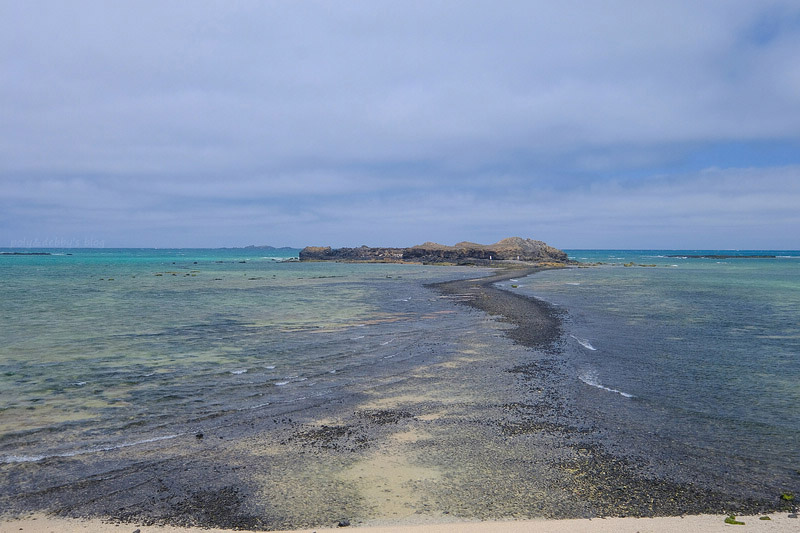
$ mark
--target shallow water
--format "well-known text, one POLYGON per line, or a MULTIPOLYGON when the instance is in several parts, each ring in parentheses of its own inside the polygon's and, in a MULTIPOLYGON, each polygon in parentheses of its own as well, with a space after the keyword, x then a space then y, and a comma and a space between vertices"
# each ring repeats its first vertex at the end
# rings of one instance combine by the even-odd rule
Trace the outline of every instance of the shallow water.
MULTIPOLYGON (((581 261, 610 263, 598 267, 547 271, 522 281, 517 289, 543 299, 567 310, 564 355, 574 374, 588 389, 578 391, 584 402, 606 426, 615 428, 640 449, 662 449, 674 463, 693 460, 699 468, 743 470, 740 475, 758 478, 764 485, 796 487, 800 463, 800 252, 756 252, 782 256, 774 259, 693 259, 665 257, 674 254, 697 255, 721 252, 625 251, 570 251, 570 257, 581 261), (622 266, 629 261, 656 267, 622 266)), ((662 457, 657 468, 669 468, 662 457)))
MULTIPOLYGON (((781 490, 797 490, 800 464, 798 396, 798 259, 714 261, 666 258, 662 252, 578 251, 572 258, 618 264, 550 271, 500 283, 508 290, 541 297, 562 309, 566 331, 557 349, 540 352, 513 344, 502 332, 507 326, 424 287, 424 283, 482 275, 479 269, 399 265, 277 262, 292 254, 275 256, 256 250, 68 250, 52 256, 0 256, 0 390, 0 469, 8 482, 0 500, 25 500, 21 508, 49 508, 56 504, 76 514, 112 514, 123 508, 146 514, 156 493, 180 511, 201 487, 215 487, 224 495, 236 487, 268 511, 280 500, 288 514, 273 523, 281 526, 318 525, 323 515, 308 516, 310 493, 314 502, 332 498, 331 511, 376 497, 366 485, 358 497, 349 478, 342 484, 342 468, 372 468, 374 455, 392 448, 392 428, 429 432, 412 450, 413 474, 420 465, 446 473, 441 482, 404 485, 440 511, 457 507, 462 517, 587 516, 616 511, 615 498, 594 509, 587 494, 617 494, 615 483, 628 474, 608 478, 602 462, 581 464, 594 444, 622 456, 630 455, 657 475, 731 494, 769 499, 781 490), (575 472, 592 472, 601 487, 577 497, 570 480, 575 472), (622 267, 629 260, 658 267, 622 267), (388 413, 397 418, 366 423, 388 413)), ((640 497, 668 494, 673 486, 641 484, 640 497)), ((174 510, 160 509, 158 517, 174 517, 174 510)), ((681 513, 683 506, 666 507, 664 512, 681 513)), ((247 522, 209 522, 230 527, 247 522)))
POLYGON ((252 250, 71 250, 48 256, 0 256, 0 329, 3 333, 0 355, 0 456, 2 462, 34 461, 51 456, 65 457, 168 439, 206 426, 211 419, 256 408, 265 416, 298 402, 332 397, 369 374, 379 375, 387 362, 397 365, 415 353, 407 345, 436 327, 437 310, 417 281, 452 276, 454 270, 416 266, 280 262, 293 254, 252 250))

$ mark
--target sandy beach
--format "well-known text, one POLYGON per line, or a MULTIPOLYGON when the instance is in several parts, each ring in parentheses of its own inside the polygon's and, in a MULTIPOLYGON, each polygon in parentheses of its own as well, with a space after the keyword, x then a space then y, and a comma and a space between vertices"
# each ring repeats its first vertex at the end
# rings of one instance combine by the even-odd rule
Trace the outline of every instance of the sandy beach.
MULTIPOLYGON (((346 531, 351 529, 360 533, 481 533, 485 532, 502 533, 663 533, 704 532, 711 533, 731 531, 780 533, 797 531, 800 524, 797 518, 789 518, 787 513, 755 516, 735 517, 741 524, 726 524, 724 516, 704 515, 681 517, 584 519, 562 520, 539 520, 426 524, 411 526, 372 526, 352 528, 323 528, 288 530, 279 533, 329 533, 346 531)), ((142 526, 104 522, 99 520, 82 520, 51 518, 43 516, 0 522, 0 533, 20 532, 29 533, 138 533, 226 533, 232 530, 209 528, 186 528, 166 526, 142 526)))

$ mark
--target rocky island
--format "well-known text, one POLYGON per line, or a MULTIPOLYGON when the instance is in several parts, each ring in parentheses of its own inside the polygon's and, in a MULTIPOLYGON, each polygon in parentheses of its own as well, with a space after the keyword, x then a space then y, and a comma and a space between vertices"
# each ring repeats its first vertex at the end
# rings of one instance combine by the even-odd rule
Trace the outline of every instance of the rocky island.
POLYGON ((338 248, 309 246, 300 251, 299 257, 301 261, 387 262, 404 262, 430 264, 435 263, 442 263, 462 265, 487 264, 497 261, 512 261, 546 263, 566 263, 570 262, 566 253, 541 241, 516 237, 510 237, 493 244, 486 245, 469 242, 461 242, 451 246, 430 242, 406 248, 376 247, 338 248))

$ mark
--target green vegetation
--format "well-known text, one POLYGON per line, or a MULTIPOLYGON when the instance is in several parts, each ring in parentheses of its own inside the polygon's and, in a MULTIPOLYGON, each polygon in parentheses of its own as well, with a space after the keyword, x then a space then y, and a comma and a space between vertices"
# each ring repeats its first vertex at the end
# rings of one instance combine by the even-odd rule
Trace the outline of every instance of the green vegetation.
POLYGON ((727 524, 738 525, 745 525, 745 523, 740 521, 737 521, 735 515, 731 515, 726 518, 725 518, 724 522, 727 524))
POLYGON ((794 501, 794 494, 792 493, 786 492, 781 495, 781 500, 785 501, 790 502, 794 501))

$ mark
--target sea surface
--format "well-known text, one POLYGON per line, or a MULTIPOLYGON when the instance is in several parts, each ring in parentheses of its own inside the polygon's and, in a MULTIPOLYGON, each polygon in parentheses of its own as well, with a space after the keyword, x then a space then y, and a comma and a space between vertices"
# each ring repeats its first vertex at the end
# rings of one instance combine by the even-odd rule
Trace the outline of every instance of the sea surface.
POLYGON ((0 255, 0 463, 36 462, 51 458, 83 456, 159 442, 241 420, 250 412, 264 418, 366 389, 371 381, 400 373, 421 353, 416 339, 434 338, 443 306, 422 283, 476 274, 465 269, 379 264, 296 263, 299 250, 227 249, 212 250, 98 249, 41 250, 51 255, 0 255))
MULTIPOLYGON (((448 327, 461 307, 437 297, 424 283, 476 276, 474 269, 412 265, 295 263, 298 250, 249 249, 210 250, 98 249, 45 250, 51 255, 0 255, 0 465, 93 455, 153 444, 232 423, 255 412, 260 417, 278 416, 306 403, 326 402, 365 390, 371 381, 396 377, 436 351, 437 331, 448 327)), ((554 304, 565 320, 560 353, 572 384, 572 401, 596 420, 595 429, 608 435, 609 445, 651 460, 653 472, 685 477, 688 470, 701 477, 760 480, 761 485, 797 488, 800 466, 800 252, 569 250, 570 258, 597 266, 546 271, 500 285, 554 304), (689 255, 755 253, 777 258, 701 259, 689 255)))
POLYGON ((592 267, 545 271, 503 286, 550 302, 565 312, 564 357, 571 374, 587 387, 578 389, 577 399, 607 431, 614 432, 620 446, 654 453, 654 470, 681 469, 687 464, 701 477, 757 480, 766 486, 796 488, 800 479, 800 251, 639 250, 568 250, 570 258, 586 263, 601 263, 592 267), (771 255, 775 258, 692 258, 699 255, 771 255))

